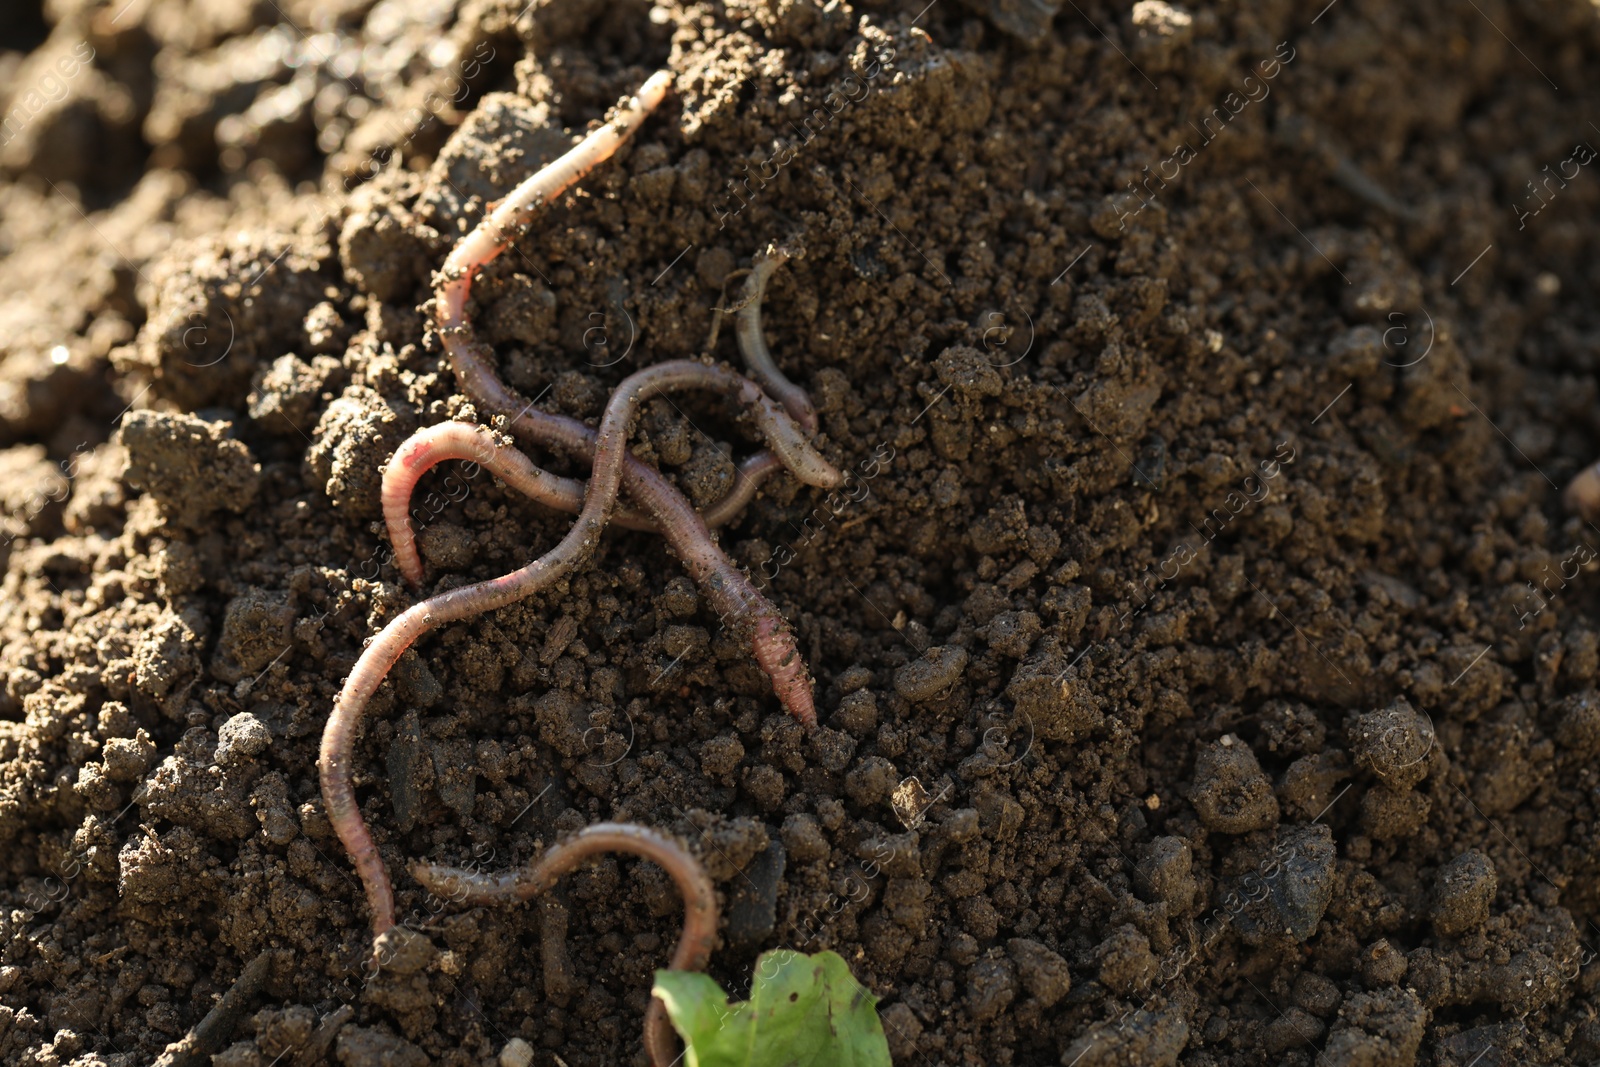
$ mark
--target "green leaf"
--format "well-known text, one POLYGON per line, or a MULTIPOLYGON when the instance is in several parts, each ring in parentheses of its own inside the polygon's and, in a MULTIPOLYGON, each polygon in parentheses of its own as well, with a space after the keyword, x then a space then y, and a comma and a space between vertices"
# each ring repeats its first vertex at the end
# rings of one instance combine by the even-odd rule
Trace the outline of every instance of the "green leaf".
POLYGON ((663 1000, 672 1023, 687 1045, 685 1067, 890 1067, 891 1061, 882 1026, 875 1009, 876 998, 855 980, 844 960, 828 950, 811 956, 786 949, 764 953, 757 961, 749 1002, 730 1003, 726 992, 709 976, 695 972, 657 970, 653 994, 663 1000))

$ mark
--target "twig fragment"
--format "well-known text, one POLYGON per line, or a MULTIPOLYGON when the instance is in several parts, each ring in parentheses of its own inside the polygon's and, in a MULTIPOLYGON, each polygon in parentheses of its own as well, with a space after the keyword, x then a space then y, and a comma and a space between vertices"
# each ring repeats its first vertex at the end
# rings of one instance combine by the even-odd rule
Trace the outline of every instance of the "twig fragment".
POLYGON ((168 1047, 154 1063, 159 1067, 197 1067, 210 1062, 211 1057, 223 1048, 252 1000, 260 992, 268 978, 273 952, 269 949, 260 952, 244 967, 235 982, 202 1019, 181 1039, 168 1047))

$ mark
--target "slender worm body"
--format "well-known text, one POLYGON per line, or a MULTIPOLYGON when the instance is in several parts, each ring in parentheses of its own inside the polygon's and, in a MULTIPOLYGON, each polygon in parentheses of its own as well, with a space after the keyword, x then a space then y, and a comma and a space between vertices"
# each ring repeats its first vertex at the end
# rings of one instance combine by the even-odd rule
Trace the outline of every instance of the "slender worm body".
MULTIPOLYGON (((536 211, 610 156, 628 133, 663 99, 671 77, 665 70, 652 76, 615 118, 549 166, 526 179, 450 253, 436 283, 437 327, 460 388, 480 408, 508 416, 512 433, 541 446, 561 450, 582 460, 596 458, 601 450, 592 430, 576 420, 539 411, 521 402, 493 370, 492 352, 475 338, 466 308, 474 275, 503 250, 536 211)), ((809 681, 791 632, 775 608, 710 537, 708 522, 665 477, 624 451, 623 488, 648 514, 722 617, 748 632, 752 650, 786 708, 808 728, 816 722, 809 681)), ((760 479, 787 458, 779 446, 787 445, 790 455, 811 465, 806 472, 791 467, 801 479, 838 477, 838 472, 803 458, 799 448, 811 431, 785 428, 777 439, 769 438, 780 458, 751 457, 732 493, 709 519, 726 519, 753 496, 760 479)))
MULTIPOLYGON (((624 482, 649 506, 661 530, 721 616, 749 629, 745 636, 783 706, 808 728, 816 722, 809 680, 792 635, 779 614, 741 570, 730 563, 711 539, 703 517, 658 473, 638 463, 640 477, 631 467, 624 471, 624 482)), ((397 562, 409 581, 418 582, 422 572, 406 507, 413 485, 430 467, 449 458, 473 458, 537 500, 551 477, 514 450, 498 448, 486 431, 435 429, 420 432, 403 446, 385 472, 382 499, 397 562), (493 464, 480 459, 485 442, 498 453, 493 464)), ((842 475, 811 446, 794 420, 755 384, 725 366, 675 361, 654 366, 625 380, 611 404, 613 409, 633 381, 648 378, 654 393, 671 388, 697 387, 729 392, 747 409, 773 450, 771 463, 788 466, 804 483, 830 489, 842 482, 842 475)), ((558 438, 541 436, 546 443, 578 444, 584 439, 569 433, 558 438)), ((542 422, 561 428, 564 420, 550 415, 542 422)), ((519 416, 514 426, 530 416, 519 416)))
POLYGON ((572 149, 518 185, 499 205, 453 248, 442 268, 443 281, 438 290, 440 329, 468 327, 465 306, 474 273, 501 253, 522 231, 536 210, 559 196, 613 154, 630 133, 663 100, 672 82, 671 73, 662 69, 651 76, 634 96, 620 106, 613 119, 596 130, 572 149))
MULTIPOLYGON (((704 971, 714 946, 718 919, 718 901, 710 879, 700 861, 681 844, 653 829, 629 823, 599 823, 552 847, 521 870, 493 875, 435 864, 413 864, 411 870, 418 882, 440 899, 476 905, 526 900, 552 887, 559 878, 593 855, 614 851, 634 853, 657 863, 673 878, 685 903, 684 927, 669 964, 672 970, 704 971)), ((676 1061, 675 1041, 662 1001, 653 998, 645 1020, 644 1041, 654 1067, 667 1067, 676 1061)))
MULTIPOLYGON (((388 624, 365 648, 335 702, 323 735, 319 765, 326 815, 354 861, 367 891, 376 936, 393 926, 393 896, 389 878, 356 803, 351 778, 352 754, 361 713, 396 661, 422 635, 443 624, 504 607, 553 584, 592 555, 614 506, 622 480, 628 430, 641 404, 653 396, 677 388, 708 388, 728 391, 750 409, 762 434, 791 467, 824 487, 837 484, 843 476, 812 448, 786 413, 757 386, 728 368, 687 361, 670 361, 641 370, 622 381, 608 406, 597 434, 593 469, 581 511, 566 537, 542 557, 503 577, 453 589, 409 608, 388 624)), ((753 650, 787 707, 809 725, 816 722, 809 681, 790 632, 774 613, 751 620, 753 650)), ((750 612, 754 605, 735 587, 724 600, 728 607, 750 612)), ((681 516, 659 518, 667 532, 681 516)), ((684 500, 688 513, 704 532, 704 524, 684 500)), ((726 586, 707 575, 712 589, 726 586)))
MULTIPOLYGON (((420 637, 439 626, 503 607, 551 585, 590 558, 607 523, 615 518, 622 489, 650 516, 630 516, 633 522, 659 529, 720 614, 746 638, 784 706, 808 728, 816 723, 811 684, 792 633, 778 612, 713 542, 706 523, 731 517, 752 496, 759 481, 778 466, 787 466, 806 483, 831 489, 843 478, 810 444, 816 417, 803 395, 778 373, 778 387, 790 389, 782 408, 755 383, 726 367, 686 361, 657 364, 622 381, 596 431, 573 419, 533 410, 519 401, 494 373, 489 349, 475 341, 465 308, 474 274, 519 236, 534 211, 567 189, 607 157, 664 96, 671 78, 665 71, 654 74, 616 116, 551 165, 524 182, 453 249, 435 283, 438 329, 462 390, 481 408, 508 415, 513 433, 593 464, 588 483, 554 477, 513 450, 500 447, 488 431, 451 424, 425 431, 403 446, 386 472, 383 501, 401 569, 410 581, 421 578, 421 564, 404 510, 412 488, 425 469, 447 458, 472 459, 537 500, 578 513, 568 534, 544 556, 503 577, 449 590, 405 610, 369 640, 334 704, 324 732, 318 764, 326 814, 357 868, 366 891, 375 935, 394 927, 392 884, 355 800, 351 756, 364 709, 398 658, 420 637), (772 449, 743 463, 738 487, 703 517, 663 475, 634 458, 626 448, 629 427, 643 401, 681 387, 723 390, 749 413, 772 449)), ((671 1046, 658 1004, 652 1055, 671 1046)), ((637 835, 624 834, 588 848, 638 845, 637 835)), ((703 939, 706 953, 715 928, 714 897, 703 939)), ((696 944, 687 923, 683 945, 696 944)))
POLYGON ((780 401, 799 425, 810 435, 816 434, 819 425, 817 413, 806 391, 788 379, 779 368, 766 343, 760 317, 760 307, 769 280, 778 267, 798 254, 787 246, 775 244, 756 256, 752 270, 748 273, 740 303, 735 313, 735 331, 737 342, 750 373, 766 392, 780 401))
MULTIPOLYGON (((500 447, 486 427, 451 421, 419 431, 400 446, 383 473, 381 503, 397 567, 408 582, 415 586, 422 583, 423 569, 408 516, 412 493, 423 475, 434 466, 453 459, 477 463, 526 496, 556 510, 578 515, 581 510, 586 483, 546 472, 517 450, 500 447)), ((745 485, 737 485, 702 516, 709 528, 730 520, 746 504, 766 475, 783 467, 783 459, 770 452, 761 452, 740 463, 738 477, 745 485)), ((661 532, 657 523, 647 516, 623 512, 620 505, 611 522, 634 530, 661 532)), ((593 432, 584 427, 592 441, 593 432)))
POLYGON ((431 467, 448 460, 468 460, 485 468, 517 490, 539 502, 561 510, 581 511, 583 484, 548 474, 517 450, 501 448, 487 428, 451 420, 419 431, 399 447, 384 471, 380 500, 396 564, 407 581, 414 585, 422 583, 423 568, 408 514, 412 492, 417 482, 431 467), (576 501, 570 500, 575 487, 576 501), (578 505, 568 509, 569 501, 578 505))

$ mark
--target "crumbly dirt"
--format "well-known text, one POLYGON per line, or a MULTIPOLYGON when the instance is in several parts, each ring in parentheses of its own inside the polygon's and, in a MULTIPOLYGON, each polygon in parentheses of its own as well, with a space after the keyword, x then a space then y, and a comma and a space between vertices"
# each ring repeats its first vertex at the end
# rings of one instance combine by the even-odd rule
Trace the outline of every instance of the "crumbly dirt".
MULTIPOLYGON (((30 0, 0 14, 0 689, 0 1063, 147 1065, 196 1027, 263 952, 240 992, 165 1063, 489 1065, 518 1037, 541 1066, 637 1063, 651 974, 669 955, 680 905, 661 871, 627 859, 599 862, 519 908, 466 910, 429 901, 403 869, 416 856, 499 870, 594 820, 627 818, 671 829, 704 856, 728 907, 714 975, 741 993, 763 948, 837 949, 878 997, 896 1063, 1392 1067, 1600 1063, 1598 532, 1565 513, 1558 489, 1599 452, 1595 90, 1600 18, 1586 0, 1231 5, 973 0, 934 2, 490 0, 30 0), (366 637, 410 602, 377 519, 379 465, 417 427, 468 415, 426 322, 430 270, 495 200, 662 64, 678 88, 620 155, 552 208, 476 285, 476 316, 510 384, 549 408, 594 420, 616 382, 641 365, 704 353, 731 274, 774 239, 804 246, 769 287, 765 326, 780 363, 817 401, 824 453, 858 477, 832 498, 780 477, 720 537, 792 621, 814 676, 822 726, 807 736, 656 537, 613 529, 590 564, 548 594, 429 636, 378 693, 357 750, 358 797, 395 879, 403 930, 382 972, 368 974, 365 899, 323 813, 314 763, 322 724, 366 637)), ((552 546, 569 524, 469 469, 431 473, 417 497, 429 592, 505 573, 552 546)), ((755 444, 719 400, 677 396, 641 418, 634 448, 706 504, 755 444)), ((709 354, 736 357, 726 328, 709 354)))

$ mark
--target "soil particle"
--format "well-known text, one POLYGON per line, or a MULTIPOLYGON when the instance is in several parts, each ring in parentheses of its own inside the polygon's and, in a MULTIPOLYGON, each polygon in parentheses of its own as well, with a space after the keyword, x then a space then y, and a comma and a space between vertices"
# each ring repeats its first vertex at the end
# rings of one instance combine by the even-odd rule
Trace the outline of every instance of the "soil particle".
POLYGON ((272 743, 271 729, 259 718, 250 712, 242 712, 228 719, 218 731, 218 740, 214 755, 217 764, 226 768, 232 768, 260 755, 272 743))
POLYGON ((1329 905, 1334 891, 1336 854, 1331 830, 1323 824, 1287 828, 1280 836, 1277 851, 1286 856, 1281 874, 1269 880, 1269 897, 1284 931, 1297 942, 1304 942, 1312 936, 1329 905))
POLYGON ((1421 830, 1431 809, 1432 801, 1428 796, 1408 789, 1397 789, 1384 784, 1377 784, 1361 798, 1361 826, 1366 833, 1376 841, 1389 841, 1409 838, 1421 830))
POLYGON ((910 1006, 902 1002, 889 1005, 881 1010, 880 1015, 893 1060, 902 1060, 917 1055, 917 1043, 924 1030, 922 1023, 910 1006))
POLYGON ((697 849, 713 880, 723 882, 733 879, 758 856, 766 852, 770 841, 766 826, 758 820, 748 817, 732 818, 693 808, 686 815, 697 831, 696 841, 702 846, 697 849))
POLYGON ((334 507, 360 518, 377 518, 380 514, 381 470, 409 428, 409 420, 372 389, 352 385, 327 407, 314 430, 315 445, 306 453, 307 468, 334 507))
POLYGON ((731 449, 727 446, 702 439, 696 442, 689 458, 680 471, 680 484, 696 507, 703 509, 723 497, 733 488, 736 472, 735 466, 730 456, 731 449))
POLYGON ((1374 993, 1358 993, 1347 999, 1317 1060, 1318 1067, 1414 1067, 1429 1013, 1413 992, 1400 989, 1389 989, 1374 993))
POLYGON ((1106 987, 1121 995, 1126 996, 1147 986, 1154 977, 1157 963, 1147 936, 1131 925, 1123 925, 1106 938, 1093 952, 1099 963, 1098 978, 1106 987))
POLYGON ((1004 694, 1014 702, 1021 717, 1042 739, 1070 742, 1102 725, 1105 719, 1099 700, 1085 681, 1074 672, 1067 652, 1054 635, 1047 635, 1039 643, 1034 655, 1019 666, 1012 676, 1004 694))
POLYGON ((231 423, 211 422, 189 415, 136 411, 124 418, 117 441, 127 451, 128 465, 123 479, 130 488, 148 493, 157 503, 168 522, 199 530, 215 510, 242 512, 255 500, 258 490, 260 468, 247 445, 230 437, 231 423))
POLYGON ((1013 964, 1002 956, 991 955, 973 964, 967 971, 966 1006, 974 1018, 981 1021, 994 1018, 1007 1008, 1016 997, 1016 970, 1013 964))
POLYGON ((902 776, 893 763, 883 756, 869 756, 855 764, 845 776, 845 791, 853 801, 865 809, 871 809, 888 800, 902 776))
POLYGON ((1571 752, 1575 758, 1588 759, 1600 754, 1600 695, 1593 690, 1569 695, 1562 703, 1554 737, 1559 745, 1571 752))
POLYGON ((1120 1067, 1135 1063, 1152 1067, 1174 1067, 1189 1038, 1189 1025, 1183 1013, 1174 1006, 1155 1011, 1140 1008, 1129 1012, 1113 1023, 1098 1024, 1085 1032, 1062 1052, 1059 1061, 1064 1067, 1120 1067))
POLYGON ((1253 751, 1236 736, 1229 735, 1214 743, 1201 746, 1195 758, 1194 783, 1191 799, 1202 823, 1209 829, 1228 834, 1243 834, 1275 826, 1279 817, 1279 805, 1271 787, 1253 751))
POLYGON ((229 768, 212 761, 214 746, 210 731, 197 727, 187 732, 174 753, 163 760, 145 783, 141 802, 152 812, 178 825, 216 836, 222 840, 238 840, 253 834, 258 828, 248 800, 249 790, 261 768, 251 764, 229 768))
POLYGON ((108 737, 102 748, 102 758, 105 775, 113 781, 128 783, 140 780, 150 765, 156 752, 156 747, 144 729, 140 728, 134 738, 108 737))
POLYGON ((796 861, 802 863, 811 863, 827 858, 831 850, 827 837, 814 816, 804 813, 787 816, 782 826, 782 838, 788 854, 796 861))
POLYGON ((61 508, 57 505, 69 495, 70 484, 60 469, 48 459, 48 451, 43 445, 21 445, 0 451, 0 491, 5 525, 2 531, 7 545, 16 538, 44 534, 59 523, 61 508))
POLYGON ((1459 855, 1438 869, 1434 876, 1432 899, 1429 916, 1435 930, 1443 937, 1458 937, 1483 925, 1489 917, 1490 907, 1498 890, 1495 866, 1490 858, 1481 850, 1473 849, 1459 855))
POLYGON ((373 1027, 347 1026, 340 1032, 335 1047, 335 1054, 341 1067, 426 1067, 431 1062, 426 1053, 412 1043, 386 1029, 373 1027))
POLYGON ((1361 974, 1370 989, 1379 989, 1398 985, 1404 976, 1409 964, 1404 954, 1399 951, 1385 938, 1379 940, 1365 949, 1361 961, 1361 974))
POLYGON ((1306 1046, 1319 1047, 1326 1028, 1321 1020, 1300 1008, 1291 1006, 1262 1030, 1262 1044, 1268 1052, 1282 1055, 1292 1049, 1299 1049, 1306 1046))
POLYGON ((423 528, 417 535, 418 547, 427 562, 442 570, 460 570, 469 567, 475 559, 477 546, 475 536, 464 527, 451 523, 437 523, 423 528))
POLYGON ((382 302, 402 302, 428 274, 430 249, 408 205, 415 200, 422 187, 418 176, 403 172, 386 172, 377 180, 361 187, 351 198, 351 207, 338 236, 339 263, 346 277, 360 290, 382 302))
POLYGON ((895 672, 894 685, 896 692, 907 701, 926 702, 934 699, 951 688, 961 676, 968 661, 967 650, 958 646, 938 646, 929 648, 915 661, 900 668, 895 672))
POLYGON ((1298 758, 1285 770, 1278 788, 1278 794, 1285 815, 1294 819, 1309 820, 1314 818, 1334 802, 1340 791, 1340 783, 1351 776, 1349 753, 1342 749, 1322 751, 1298 758))
POLYGON ((229 602, 210 669, 214 677, 231 684, 256 675, 291 646, 291 629, 295 614, 288 592, 252 588, 229 602))
POLYGON ((268 432, 281 436, 298 435, 303 427, 315 426, 317 412, 325 402, 333 398, 326 393, 343 374, 341 362, 328 355, 315 356, 308 363, 291 352, 278 357, 255 376, 247 401, 247 411, 251 419, 268 432))
POLYGON ((1357 766, 1380 776, 1393 790, 1405 790, 1419 782, 1429 773, 1427 758, 1435 743, 1432 723, 1413 709, 1408 701, 1401 699, 1389 708, 1354 716, 1345 733, 1357 766))
POLYGON ((1065 959, 1042 943, 1024 938, 1012 938, 1007 941, 1007 951, 1027 992, 1045 1008, 1053 1006, 1071 991, 1070 967, 1065 959))
POLYGON ((764 852, 744 869, 745 878, 737 879, 729 894, 726 912, 727 924, 724 936, 731 951, 740 954, 749 953, 765 943, 776 926, 778 898, 787 861, 784 841, 773 837, 764 852))
POLYGON ((1143 847, 1143 855, 1136 868, 1135 886, 1144 899, 1165 904, 1169 915, 1176 917, 1186 914, 1193 905, 1198 889, 1192 869, 1193 860, 1192 849, 1184 838, 1164 836, 1155 839, 1143 847))
POLYGON ((1308 971, 1297 977, 1291 994, 1294 1004, 1315 1016, 1322 1019, 1330 1018, 1336 1011, 1342 998, 1337 985, 1324 975, 1308 971))

